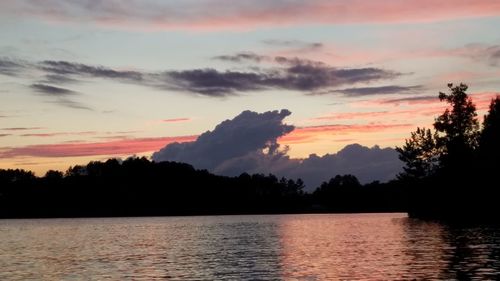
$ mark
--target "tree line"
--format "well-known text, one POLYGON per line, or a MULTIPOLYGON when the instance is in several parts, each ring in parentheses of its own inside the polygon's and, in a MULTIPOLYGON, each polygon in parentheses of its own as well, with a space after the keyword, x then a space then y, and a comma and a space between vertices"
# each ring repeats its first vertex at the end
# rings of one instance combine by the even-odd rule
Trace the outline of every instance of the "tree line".
POLYGON ((65 172, 50 170, 42 177, 36 177, 32 171, 5 169, 0 169, 0 218, 29 217, 145 216, 162 215, 243 214, 276 213, 361 212, 383 212, 406 211, 413 217, 437 219, 492 219, 499 210, 496 191, 500 164, 500 100, 498 96, 491 101, 489 111, 480 126, 475 105, 466 93, 468 85, 462 84, 456 86, 449 84, 449 93, 439 93, 439 99, 450 106, 434 120, 433 129, 417 128, 397 151, 405 166, 403 171, 393 180, 386 183, 374 182, 362 185, 354 175, 338 175, 323 183, 311 193, 304 192, 304 182, 300 179, 279 178, 274 175, 244 173, 236 177, 214 175, 205 170, 198 170, 185 163, 151 161, 146 158, 131 157, 125 160, 111 159, 103 162, 93 161, 87 164, 71 167, 65 172))
POLYGON ((228 177, 211 174, 206 170, 197 170, 188 164, 172 162, 162 162, 156 163, 145 158, 131 158, 122 161, 111 159, 104 162, 93 161, 87 164, 70 167, 65 173, 51 170, 42 177, 36 177, 31 171, 17 170, 0 170, 0 217, 7 218, 36 217, 76 217, 182 215, 229 214, 286 213, 404 211, 401 189, 394 184, 375 182, 364 186, 352 175, 337 176, 328 182, 324 183, 312 193, 303 192, 304 184, 301 179, 293 180, 270 175, 244 173, 237 177, 228 177))

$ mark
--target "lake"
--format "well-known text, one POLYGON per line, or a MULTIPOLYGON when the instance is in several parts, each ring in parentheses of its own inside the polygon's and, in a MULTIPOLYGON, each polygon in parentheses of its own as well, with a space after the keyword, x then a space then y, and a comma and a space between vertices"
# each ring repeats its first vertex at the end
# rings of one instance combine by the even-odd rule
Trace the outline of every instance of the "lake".
POLYGON ((433 222, 425 222, 407 218, 405 214, 309 214, 303 215, 200 216, 189 217, 105 218, 0 220, 0 280, 313 280, 342 279, 346 280, 365 279, 500 279, 500 229, 491 227, 452 227, 433 222))

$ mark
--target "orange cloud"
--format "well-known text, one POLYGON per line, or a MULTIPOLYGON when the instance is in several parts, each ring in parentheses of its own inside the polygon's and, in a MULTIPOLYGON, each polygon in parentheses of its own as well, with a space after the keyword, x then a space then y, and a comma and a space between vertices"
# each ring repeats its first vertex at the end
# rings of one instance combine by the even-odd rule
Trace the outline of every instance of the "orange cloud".
POLYGON ((310 142, 321 136, 327 135, 330 137, 333 135, 348 135, 353 134, 357 135, 360 134, 378 132, 386 130, 405 129, 409 129, 415 126, 412 124, 354 124, 350 125, 334 124, 328 125, 311 126, 303 127, 299 127, 290 133, 278 139, 280 144, 293 144, 310 142))
POLYGON ((126 139, 115 140, 104 142, 91 142, 69 143, 48 144, 40 145, 31 145, 19 147, 5 148, 0 148, 0 157, 5 158, 12 158, 21 156, 42 157, 73 157, 84 156, 107 155, 113 155, 134 154, 157 150, 172 142, 183 142, 194 141, 197 136, 181 136, 177 137, 166 137, 126 139))
MULTIPOLYGON (((383 111, 367 112, 356 112, 334 113, 327 115, 311 119, 311 120, 316 121, 341 120, 350 120, 354 119, 372 123, 402 120, 414 120, 420 117, 425 116, 431 116, 436 115, 440 113, 444 110, 446 106, 443 102, 443 104, 436 103, 435 105, 431 106, 419 107, 410 109, 402 110, 383 111)), ((351 126, 349 125, 338 125, 341 126, 351 126)))

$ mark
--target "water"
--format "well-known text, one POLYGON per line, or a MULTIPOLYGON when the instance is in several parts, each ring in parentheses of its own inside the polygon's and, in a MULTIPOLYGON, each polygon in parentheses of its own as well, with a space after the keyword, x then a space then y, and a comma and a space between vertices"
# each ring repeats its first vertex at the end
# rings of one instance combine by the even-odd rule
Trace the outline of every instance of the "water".
POLYGON ((408 219, 404 214, 355 214, 350 215, 292 215, 125 218, 15 220, 0 220, 0 280, 299 280, 374 279, 378 280, 399 279, 500 279, 500 228, 460 228, 408 219))

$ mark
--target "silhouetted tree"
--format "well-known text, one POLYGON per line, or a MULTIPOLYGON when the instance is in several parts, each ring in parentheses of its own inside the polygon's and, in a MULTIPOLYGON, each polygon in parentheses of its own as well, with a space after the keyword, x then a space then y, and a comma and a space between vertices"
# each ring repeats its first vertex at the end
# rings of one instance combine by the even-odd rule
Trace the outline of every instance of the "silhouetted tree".
POLYGON ((54 170, 51 170, 47 171, 44 177, 45 179, 54 180, 61 180, 63 178, 64 174, 62 172, 54 170))
POLYGON ((436 133, 432 133, 430 129, 418 128, 415 132, 411 132, 410 138, 406 140, 403 147, 396 147, 396 151, 399 152, 399 159, 405 163, 404 172, 397 175, 401 179, 421 179, 429 176, 434 173, 438 166, 439 162, 439 149, 436 142, 438 137, 436 133))
POLYGON ((450 94, 439 93, 440 100, 448 103, 449 107, 435 119, 434 127, 437 133, 432 134, 431 130, 417 129, 406 142, 404 148, 398 148, 399 156, 406 164, 404 176, 420 179, 416 181, 406 181, 405 186, 409 187, 409 215, 414 217, 450 220, 472 220, 476 221, 496 219, 494 215, 500 210, 496 201, 496 190, 489 188, 497 182, 497 175, 500 162, 500 98, 494 99, 491 103, 489 112, 485 117, 482 131, 479 130, 476 108, 471 99, 466 93, 468 87, 464 83, 457 86, 448 83, 450 94))
POLYGON ((492 100, 490 106, 488 114, 484 116, 483 129, 480 138, 480 160, 486 167, 491 173, 494 168, 498 169, 500 166, 500 97, 498 96, 492 100))
POLYGON ((476 108, 471 99, 466 93, 468 86, 462 83, 458 86, 454 86, 449 82, 448 87, 451 93, 447 94, 442 92, 439 93, 439 99, 448 103, 452 107, 446 109, 444 113, 438 116, 435 121, 434 127, 438 133, 437 144, 442 150, 440 159, 442 167, 463 167, 464 164, 470 164, 474 151, 477 147, 478 143, 479 129, 479 124, 477 118, 476 108))
POLYGON ((433 174, 438 170, 459 170, 463 171, 468 169, 472 162, 475 151, 478 147, 479 125, 475 106, 466 93, 468 86, 462 83, 458 86, 454 86, 450 83, 448 87, 452 93, 448 94, 441 92, 439 94, 439 99, 448 103, 451 107, 445 109, 444 113, 438 116, 435 120, 434 127, 436 131, 434 133, 429 129, 419 128, 414 132, 412 132, 410 138, 405 141, 405 145, 401 148, 396 148, 399 153, 399 157, 405 164, 404 173, 400 174, 398 178, 405 179, 403 178, 423 179, 433 174))

